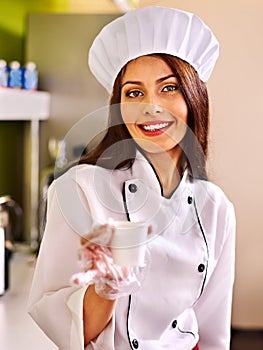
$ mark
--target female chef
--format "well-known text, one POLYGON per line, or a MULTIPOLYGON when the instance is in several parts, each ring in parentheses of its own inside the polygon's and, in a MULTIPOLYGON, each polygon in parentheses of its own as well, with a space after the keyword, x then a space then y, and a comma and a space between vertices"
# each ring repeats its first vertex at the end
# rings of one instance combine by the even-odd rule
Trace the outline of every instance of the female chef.
POLYGON ((220 188, 208 181, 205 169, 209 123, 209 105, 206 84, 218 57, 218 42, 209 28, 194 14, 174 9, 153 6, 131 11, 109 24, 99 33, 90 50, 89 65, 96 78, 111 94, 108 129, 99 145, 86 153, 77 165, 55 180, 49 190, 47 224, 37 263, 29 301, 29 312, 49 338, 62 350, 79 350, 83 349, 118 350, 134 349, 151 350, 229 350, 232 291, 234 277, 235 219, 233 207, 220 188), (146 260, 142 268, 117 266, 113 262, 110 249, 107 245, 115 234, 114 223, 116 221, 145 221, 149 226, 146 260), (78 260, 78 254, 87 258, 82 267, 78 260))

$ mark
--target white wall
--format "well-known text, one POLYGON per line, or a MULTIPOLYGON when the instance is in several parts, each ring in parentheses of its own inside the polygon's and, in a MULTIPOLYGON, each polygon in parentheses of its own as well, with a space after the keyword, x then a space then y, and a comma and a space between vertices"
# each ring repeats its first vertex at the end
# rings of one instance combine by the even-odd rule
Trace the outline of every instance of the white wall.
MULTIPOLYGON (((263 124, 262 106, 263 98, 263 72, 262 68, 263 56, 262 36, 263 32, 263 21, 262 17, 263 5, 262 0, 223 0, 219 1, 199 0, 171 0, 161 1, 141 0, 140 6, 144 6, 154 4, 175 7, 194 12, 198 15, 213 29, 221 44, 221 54, 213 75, 208 84, 211 100, 212 112, 211 150, 209 163, 211 179, 222 187, 235 206, 237 218, 236 280, 234 292, 233 313, 233 327, 263 328, 263 275, 262 271, 263 261, 263 209, 262 201, 263 197, 262 174, 263 170, 261 148, 263 124)), ((67 104, 68 100, 61 95, 56 97, 56 109, 48 125, 52 128, 42 128, 42 139, 50 135, 50 131, 59 133, 76 121, 76 116, 70 108, 66 114, 65 124, 61 126, 62 116, 58 114, 57 105, 61 97, 61 104, 67 104), (70 114, 73 115, 70 123, 70 114), (60 123, 61 129, 57 129, 60 123)), ((88 12, 101 12, 101 2, 106 2, 109 6, 109 0, 99 0, 100 8, 92 2, 81 10, 88 12)), ((109 7, 108 12, 115 11, 115 7, 109 7)), ((74 89, 72 85, 70 99, 74 94, 74 89)), ((74 58, 74 52, 68 53, 74 58)), ((84 101, 76 99, 77 103, 84 101)), ((83 104, 83 111, 87 108, 83 104)))

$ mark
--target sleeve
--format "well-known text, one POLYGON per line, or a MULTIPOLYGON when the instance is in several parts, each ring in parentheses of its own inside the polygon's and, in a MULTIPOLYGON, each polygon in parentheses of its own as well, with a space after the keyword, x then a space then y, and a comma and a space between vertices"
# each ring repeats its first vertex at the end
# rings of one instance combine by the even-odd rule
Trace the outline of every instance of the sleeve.
POLYGON ((74 181, 68 177, 66 181, 58 179, 56 184, 52 183, 49 189, 48 196, 48 204, 47 221, 45 231, 37 260, 28 302, 28 311, 31 316, 47 336, 62 350, 84 350, 82 315, 82 302, 85 289, 70 285, 70 279, 73 273, 79 272, 80 268, 77 259, 77 252, 80 242, 80 231, 85 229, 87 234, 91 227, 92 221, 88 212, 88 206, 83 194, 78 188, 78 194, 76 197, 76 185, 74 181), (74 295, 79 301, 79 309, 73 310, 68 304, 69 298, 74 295), (71 211, 69 217, 67 211, 71 211), (76 226, 79 220, 80 226, 76 226))
POLYGON ((200 338, 199 345, 200 350, 230 350, 232 296, 234 279, 235 261, 235 239, 236 223, 234 209, 230 203, 223 230, 219 233, 224 234, 224 238, 219 257, 215 264, 215 267, 202 295, 195 306, 195 310, 198 322, 200 338))

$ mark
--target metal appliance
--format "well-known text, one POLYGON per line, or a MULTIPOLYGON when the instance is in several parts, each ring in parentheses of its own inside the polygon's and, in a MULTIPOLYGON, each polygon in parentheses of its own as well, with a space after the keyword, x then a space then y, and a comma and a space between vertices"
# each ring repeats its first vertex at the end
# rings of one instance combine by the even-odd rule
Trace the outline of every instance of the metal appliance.
POLYGON ((19 204, 14 201, 9 195, 5 195, 0 197, 0 296, 4 294, 9 287, 9 266, 10 260, 12 256, 13 250, 13 245, 16 239, 21 238, 21 233, 23 229, 23 212, 19 204))

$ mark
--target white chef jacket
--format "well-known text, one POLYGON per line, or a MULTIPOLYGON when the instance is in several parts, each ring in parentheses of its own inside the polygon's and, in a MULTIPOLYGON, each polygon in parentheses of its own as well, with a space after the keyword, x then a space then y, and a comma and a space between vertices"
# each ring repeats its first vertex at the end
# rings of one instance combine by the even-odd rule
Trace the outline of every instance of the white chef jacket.
POLYGON ((179 185, 170 198, 163 197, 161 187, 157 176, 152 167, 139 152, 133 166, 125 170, 112 170, 90 165, 77 165, 52 183, 49 189, 48 202, 47 223, 36 266, 29 301, 29 313, 51 340, 62 350, 84 350, 82 311, 82 303, 86 287, 71 286, 70 277, 81 269, 77 260, 77 251, 80 245, 80 235, 90 232, 94 223, 107 223, 110 217, 115 220, 146 221, 153 226, 153 233, 148 236, 147 246, 149 258, 144 279, 139 290, 130 296, 120 298, 117 302, 113 317, 108 325, 96 339, 87 345, 86 350, 123 350, 130 349, 153 350, 191 350, 198 342, 200 350, 229 350, 232 294, 234 274, 235 228, 235 216, 233 207, 220 188, 208 181, 191 180, 186 170, 179 185))

